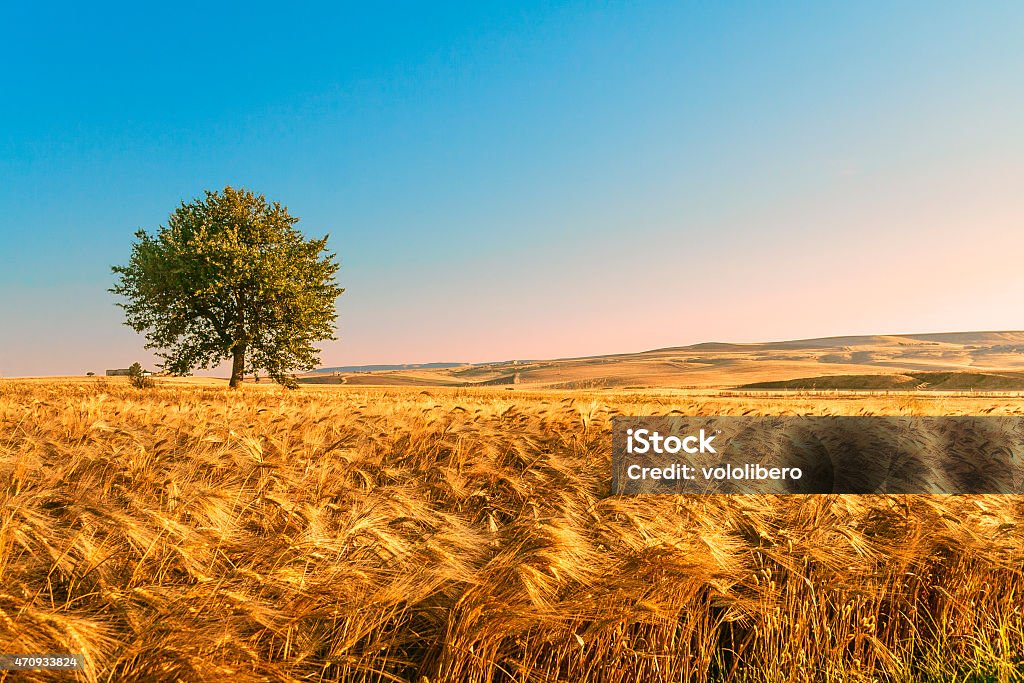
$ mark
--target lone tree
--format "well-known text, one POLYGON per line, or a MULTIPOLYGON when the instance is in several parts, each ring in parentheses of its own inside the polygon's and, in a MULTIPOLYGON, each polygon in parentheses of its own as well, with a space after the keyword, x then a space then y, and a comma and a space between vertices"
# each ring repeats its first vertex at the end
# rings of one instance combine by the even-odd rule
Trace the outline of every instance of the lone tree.
POLYGON ((149 374, 144 370, 139 362, 134 362, 128 369, 129 382, 133 387, 141 389, 152 388, 155 384, 149 374))
POLYGON ((110 291, 125 298, 126 325, 147 336, 146 348, 157 349, 165 372, 188 376, 196 367, 206 369, 232 358, 231 388, 239 386, 245 374, 265 370, 275 381, 290 387, 296 386, 291 371, 312 369, 320 362, 314 342, 334 338, 335 300, 344 290, 334 282, 338 264, 326 247, 327 239, 306 239, 295 227, 298 221, 280 203, 267 201, 264 196, 230 186, 219 192, 206 190, 204 197, 178 207, 154 235, 138 230, 128 265, 111 268, 120 279, 110 291))

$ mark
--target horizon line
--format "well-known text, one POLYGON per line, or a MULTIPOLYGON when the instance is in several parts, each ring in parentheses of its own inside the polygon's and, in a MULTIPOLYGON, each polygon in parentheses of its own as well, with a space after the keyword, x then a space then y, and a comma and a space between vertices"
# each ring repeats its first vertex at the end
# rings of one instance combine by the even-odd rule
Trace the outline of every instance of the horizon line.
MULTIPOLYGON (((680 349, 693 349, 697 347, 710 345, 753 346, 777 344, 794 344, 850 338, 914 338, 965 335, 1024 334, 1024 330, 1005 330, 972 330, 937 332, 886 334, 846 334, 790 339, 782 339, 742 342, 735 342, 711 340, 676 346, 666 346, 634 351, 542 358, 533 358, 519 357, 479 362, 443 361, 432 361, 417 363, 363 363, 356 365, 338 365, 322 366, 295 374, 313 373, 348 368, 382 366, 381 369, 427 369, 431 366, 444 365, 450 367, 485 366, 517 362, 540 362, 565 361, 620 357, 680 349)), ((0 375, 0 379, 37 379, 57 377, 84 377, 88 374, 80 375, 16 375, 6 376, 0 375)), ((94 374, 95 377, 103 377, 107 375, 94 374)), ((347 372, 362 372, 357 370, 347 370, 347 372)), ((214 379, 219 376, 206 376, 214 379)))

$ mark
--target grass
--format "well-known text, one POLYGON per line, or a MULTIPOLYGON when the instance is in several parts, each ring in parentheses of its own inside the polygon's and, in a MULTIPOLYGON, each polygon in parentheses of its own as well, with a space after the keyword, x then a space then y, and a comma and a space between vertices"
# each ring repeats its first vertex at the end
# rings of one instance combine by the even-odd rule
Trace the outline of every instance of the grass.
MULTIPOLYGON (((1024 500, 1017 496, 610 497, 610 418, 618 414, 1023 414, 1019 400, 977 397, 861 396, 846 399, 670 393, 334 388, 284 393, 261 386, 235 392, 176 384, 143 391, 119 383, 4 382, 0 392, 0 653, 84 653, 83 681, 743 681, 1024 681, 1024 500)), ((42 671, 0 680, 55 680, 42 671)))

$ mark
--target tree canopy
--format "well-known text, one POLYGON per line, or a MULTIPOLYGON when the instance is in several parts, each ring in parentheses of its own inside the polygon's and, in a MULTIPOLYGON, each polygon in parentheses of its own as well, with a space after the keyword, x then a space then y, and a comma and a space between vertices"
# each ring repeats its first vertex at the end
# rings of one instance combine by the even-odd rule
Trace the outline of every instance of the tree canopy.
POLYGON ((277 382, 294 387, 293 371, 313 369, 319 362, 318 341, 333 339, 336 319, 335 300, 344 291, 334 281, 338 266, 335 255, 327 252, 327 238, 307 239, 296 227, 298 220, 279 202, 268 202, 263 195, 228 186, 221 191, 206 191, 204 197, 180 205, 170 216, 167 224, 150 235, 145 229, 136 232, 128 265, 111 268, 120 279, 110 291, 124 297, 125 324, 148 337, 146 347, 156 349, 165 372, 187 376, 198 368, 208 369, 227 359, 232 359, 231 387, 238 387, 244 375, 264 371, 277 382))

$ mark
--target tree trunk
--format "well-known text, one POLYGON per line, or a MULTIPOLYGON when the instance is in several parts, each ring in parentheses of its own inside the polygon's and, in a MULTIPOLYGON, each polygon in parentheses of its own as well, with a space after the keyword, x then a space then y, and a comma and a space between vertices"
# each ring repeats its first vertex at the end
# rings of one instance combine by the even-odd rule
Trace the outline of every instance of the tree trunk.
POLYGON ((241 384, 244 378, 244 364, 246 348, 245 344, 239 343, 233 349, 233 354, 232 371, 229 386, 231 388, 238 388, 241 384))

